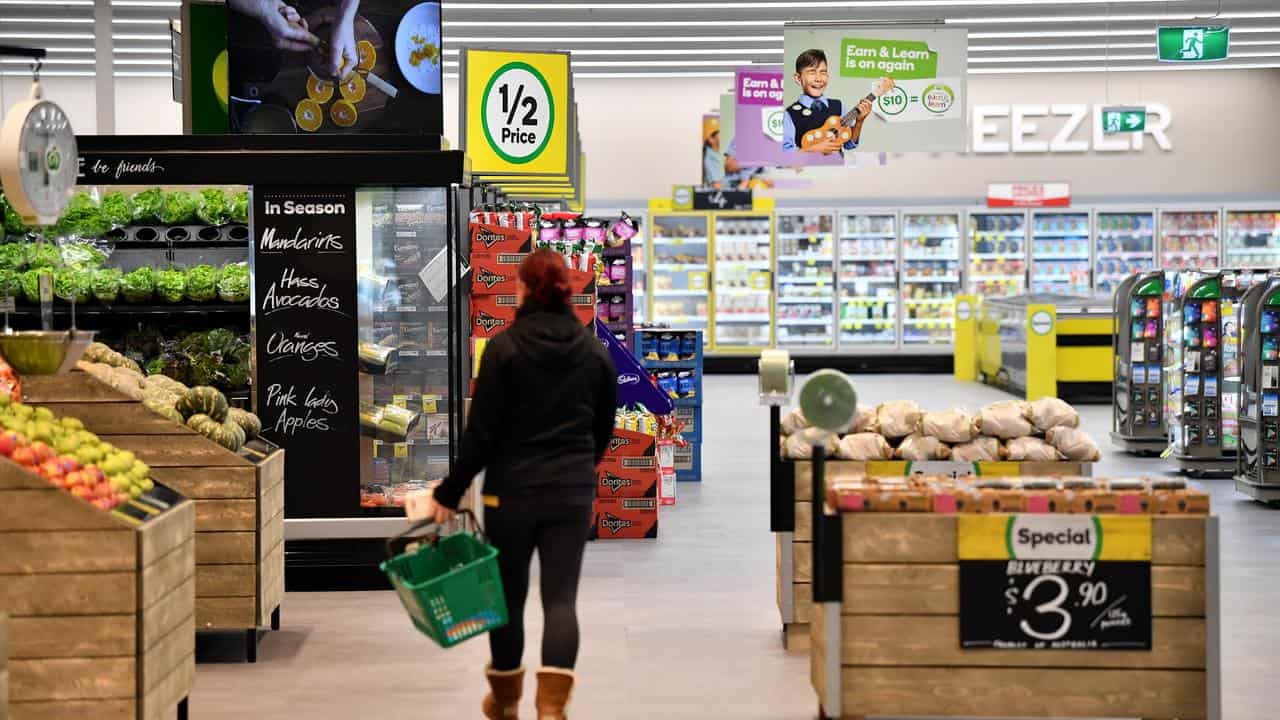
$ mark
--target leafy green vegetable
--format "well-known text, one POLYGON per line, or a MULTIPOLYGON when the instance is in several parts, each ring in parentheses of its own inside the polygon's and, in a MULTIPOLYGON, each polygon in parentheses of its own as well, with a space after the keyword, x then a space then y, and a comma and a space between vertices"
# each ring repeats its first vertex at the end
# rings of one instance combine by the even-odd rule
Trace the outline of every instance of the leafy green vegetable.
POLYGON ((160 221, 165 204, 165 196, 163 190, 157 187, 136 193, 132 198, 133 208, 133 221, 143 223, 151 223, 160 221))
POLYGON ((249 367, 247 363, 234 363, 224 365, 222 371, 225 381, 225 389, 240 389, 248 386, 250 379, 249 367))
POLYGON ((233 353, 240 342, 238 335, 229 328, 215 328, 204 333, 203 348, 205 352, 228 356, 233 353))
POLYGON ((183 271, 175 269, 167 269, 155 272, 155 291, 160 300, 167 303, 180 303, 186 295, 186 276, 183 271))
POLYGON ((21 287, 19 281, 19 273, 14 270, 6 268, 0 268, 0 297, 14 297, 21 293, 21 287))
POLYGON ((121 291, 126 301, 132 303, 142 303, 149 302, 152 298, 154 293, 155 273, 150 267, 141 267, 125 274, 122 280, 121 291))
POLYGON ((100 237, 111 229, 111 224, 102 213, 97 200, 89 193, 81 191, 73 194, 70 203, 57 224, 56 231, 58 235, 93 238, 100 237))
POLYGON ((131 198, 124 193, 119 191, 106 194, 103 198, 100 206, 103 218, 114 226, 124 226, 132 223, 135 209, 131 198))
POLYGON ((93 272, 91 289, 93 297, 103 303, 111 304, 119 298, 123 274, 119 269, 99 269, 93 272))
POLYGON ((62 263, 68 266, 90 269, 95 269, 101 266, 106 259, 106 253, 89 243, 77 242, 64 244, 61 248, 60 256, 62 263))
POLYGON ((0 268, 16 271, 22 270, 26 265, 26 246, 22 243, 11 243, 0 245, 0 268))
POLYGON ((218 188, 208 188, 200 191, 199 205, 196 216, 203 222, 212 225, 220 225, 227 222, 230 214, 230 206, 229 201, 224 191, 218 188))
POLYGON ((26 256, 27 264, 31 269, 56 268, 62 264, 62 256, 58 247, 51 243, 27 243, 26 248, 26 256))
POLYGON ((162 375, 168 361, 164 355, 158 355, 144 364, 144 368, 145 372, 148 376, 153 375, 162 375))
POLYGON ((24 298, 29 302, 34 303, 40 303, 40 298, 39 289, 40 277, 46 275, 53 276, 53 270, 49 268, 41 268, 24 271, 19 277, 19 281, 24 298))
POLYGON ((217 296, 217 287, 219 276, 218 270, 208 264, 201 264, 188 269, 186 277, 186 294, 192 300, 198 302, 206 302, 214 300, 217 296))
POLYGON ((233 302, 240 303, 249 301, 249 270, 247 264, 241 263, 227 265, 223 267, 217 288, 219 297, 226 302, 233 302))
POLYGON ((92 278, 91 271, 72 268, 62 268, 55 272, 54 293, 58 298, 79 303, 88 302, 91 298, 91 292, 92 278))
POLYGON ((229 204, 229 209, 230 219, 234 222, 245 224, 249 223, 248 198, 248 191, 242 191, 234 194, 230 199, 229 204))
POLYGON ((194 194, 184 191, 172 191, 165 196, 164 205, 160 217, 161 221, 170 225, 187 223, 193 220, 200 203, 194 194))
POLYGON ((2 192, 0 192, 0 235, 8 234, 15 235, 22 235, 26 233, 28 229, 17 212, 7 200, 2 192))

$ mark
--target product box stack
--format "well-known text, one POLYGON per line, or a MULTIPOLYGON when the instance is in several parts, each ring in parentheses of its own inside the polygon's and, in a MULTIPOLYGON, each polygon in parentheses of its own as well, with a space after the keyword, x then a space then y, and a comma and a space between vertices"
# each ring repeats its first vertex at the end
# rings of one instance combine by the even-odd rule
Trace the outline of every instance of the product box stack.
POLYGON ((676 421, 683 424, 682 436, 684 443, 674 448, 674 463, 678 481, 701 481, 702 409, 703 381, 703 353, 702 332, 651 328, 640 328, 636 335, 636 353, 642 364, 656 379, 659 388, 674 400, 676 421))
POLYGON ((657 537, 660 473, 658 458, 658 423, 653 415, 644 411, 618 410, 614 432, 604 458, 597 468, 597 496, 594 509, 593 537, 600 539, 651 539, 657 537))
MULTIPOLYGON (((603 266, 598 281, 597 317, 629 351, 634 351, 634 316, 633 261, 631 241, 638 233, 638 227, 635 220, 624 213, 609 225, 605 247, 603 251, 603 266)), ((601 222, 589 219, 584 221, 590 226, 601 222)))
POLYGON ((584 223, 575 219, 540 218, 535 209, 491 211, 477 208, 470 216, 472 294, 470 320, 472 344, 472 378, 478 375, 481 357, 488 341, 508 328, 515 320, 517 308, 516 285, 519 266, 528 252, 548 247, 563 256, 568 267, 572 294, 570 300, 574 313, 586 326, 595 320, 597 277, 601 265, 605 231, 602 225, 590 232, 584 223))

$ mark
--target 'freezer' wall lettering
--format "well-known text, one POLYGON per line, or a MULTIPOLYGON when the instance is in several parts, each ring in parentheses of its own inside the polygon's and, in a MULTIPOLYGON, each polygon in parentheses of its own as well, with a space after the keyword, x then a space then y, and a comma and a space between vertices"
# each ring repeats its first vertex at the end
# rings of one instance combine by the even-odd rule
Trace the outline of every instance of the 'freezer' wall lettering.
POLYGON ((1119 135, 1104 135, 1101 114, 1104 105, 1070 104, 1052 104, 980 105, 972 107, 971 148, 975 154, 1040 153, 1137 152, 1144 150, 1144 136, 1149 135, 1161 151, 1169 152, 1174 148, 1167 133, 1172 121, 1172 112, 1168 106, 1160 103, 1146 103, 1147 120, 1144 132, 1119 135), (1064 118, 1051 139, 1046 139, 1048 126, 1041 135, 1041 124, 1030 119, 1043 117, 1064 118), (1078 139, 1077 134, 1092 113, 1092 133, 1090 139, 1078 139), (1003 131, 1003 125, 992 121, 998 118, 1008 118, 1008 139, 997 139, 1003 131))

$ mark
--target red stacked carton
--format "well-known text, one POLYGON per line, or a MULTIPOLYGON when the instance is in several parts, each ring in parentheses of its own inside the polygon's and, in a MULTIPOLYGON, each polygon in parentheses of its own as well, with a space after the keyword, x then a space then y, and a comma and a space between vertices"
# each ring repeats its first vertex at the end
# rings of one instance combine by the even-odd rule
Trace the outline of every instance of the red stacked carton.
POLYGON ((472 279, 471 327, 472 337, 487 339, 502 332, 514 322, 517 308, 515 297, 516 276, 518 268, 527 253, 532 250, 532 229, 521 229, 473 222, 470 227, 472 279))
POLYGON ((657 538, 659 469, 654 436, 617 427, 604 458, 597 468, 597 495, 594 512, 593 536, 600 539, 657 538))

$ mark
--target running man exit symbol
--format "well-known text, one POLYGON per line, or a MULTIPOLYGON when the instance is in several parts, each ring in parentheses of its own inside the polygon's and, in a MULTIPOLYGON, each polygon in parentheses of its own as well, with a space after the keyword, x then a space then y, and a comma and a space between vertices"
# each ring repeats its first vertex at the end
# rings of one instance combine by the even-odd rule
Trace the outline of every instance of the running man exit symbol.
POLYGON ((1204 55, 1204 30, 1200 28, 1183 30, 1183 42, 1181 52, 1181 59, 1186 60, 1195 60, 1202 59, 1204 55))

